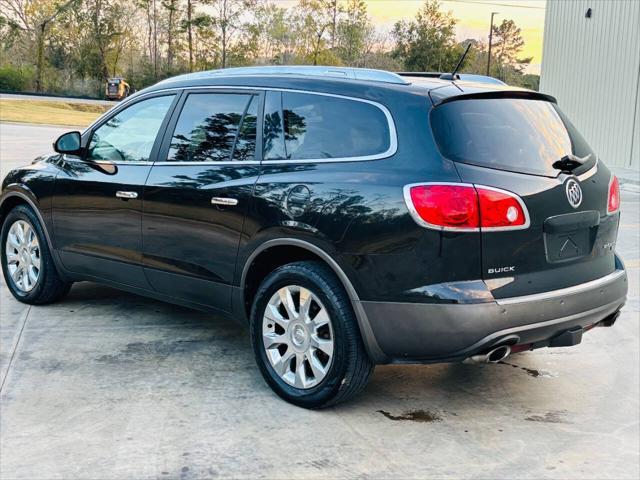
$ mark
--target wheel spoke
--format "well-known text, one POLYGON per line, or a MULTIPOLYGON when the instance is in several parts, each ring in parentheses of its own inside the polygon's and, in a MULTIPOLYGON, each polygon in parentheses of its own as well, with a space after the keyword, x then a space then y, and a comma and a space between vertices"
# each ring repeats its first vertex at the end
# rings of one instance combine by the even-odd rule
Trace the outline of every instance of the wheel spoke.
POLYGON ((298 317, 298 313, 297 313, 291 292, 290 287, 282 287, 278 292, 281 301, 289 317, 289 320, 292 320, 298 317))
POLYGON ((30 266, 27 268, 30 286, 36 283, 38 278, 38 273, 36 269, 32 266, 30 266))
POLYGON ((290 348, 288 348, 284 355, 280 356, 280 357, 277 361, 273 363, 273 367, 277 374, 282 377, 289 371, 290 362, 294 354, 293 350, 290 348))
POLYGON ((23 267, 21 266, 20 266, 14 270, 11 274, 13 280, 17 285, 19 284, 21 280, 21 276, 23 271, 23 267))
POLYGON ((313 298, 313 297, 310 291, 306 289, 301 287, 299 292, 300 316, 307 324, 310 320, 309 315, 309 311, 313 298))
POLYGON ((328 324, 330 320, 328 315, 325 309, 323 307, 316 315, 313 320, 314 328, 315 326, 316 331, 320 328, 328 324))
POLYGON ((311 345, 316 348, 320 350, 330 357, 333 355, 333 340, 322 339, 313 334, 311 341, 311 345))
POLYGON ((20 242, 14 229, 12 229, 9 233, 7 238, 8 244, 16 250, 20 248, 20 242))
POLYGON ((41 262, 40 257, 36 255, 36 253, 35 252, 30 255, 32 265, 39 270, 40 270, 41 262))
POLYGON ((268 349, 275 345, 279 345, 283 344, 288 345, 287 336, 285 335, 279 335, 274 332, 268 333, 263 334, 263 340, 264 346, 268 349))
POLYGON ((286 330, 290 320, 283 317, 278 310, 277 306, 273 305, 270 302, 267 306, 264 317, 269 320, 278 323, 282 328, 286 330))
POLYGON ((304 360, 304 356, 301 354, 296 354, 296 364, 295 379, 294 386, 297 388, 305 388, 307 383, 306 371, 303 364, 304 360))
POLYGON ((7 264, 9 265, 13 265, 18 263, 19 262, 19 258, 17 254, 13 252, 7 252, 6 256, 7 258, 7 264))
POLYGON ((308 360, 315 378, 317 382, 318 381, 322 380, 326 374, 325 368, 319 360, 315 355, 312 354, 308 356, 308 360))

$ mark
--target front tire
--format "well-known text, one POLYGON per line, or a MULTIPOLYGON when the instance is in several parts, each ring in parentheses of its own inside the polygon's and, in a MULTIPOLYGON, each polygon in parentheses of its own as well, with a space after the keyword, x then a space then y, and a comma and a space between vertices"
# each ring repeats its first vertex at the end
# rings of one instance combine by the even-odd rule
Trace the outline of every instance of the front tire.
POLYGON ((36 305, 47 304, 58 300, 65 296, 71 287, 71 283, 63 281, 56 269, 46 239, 43 228, 33 210, 25 205, 18 205, 6 217, 3 223, 0 235, 1 245, 0 251, 2 268, 6 284, 13 296, 21 302, 36 305))
POLYGON ((367 355, 349 298, 333 272, 322 262, 305 261, 283 265, 267 276, 256 293, 251 314, 251 336, 255 357, 263 377, 276 394, 291 403, 306 408, 323 408, 349 399, 365 387, 374 369, 374 365, 367 355))

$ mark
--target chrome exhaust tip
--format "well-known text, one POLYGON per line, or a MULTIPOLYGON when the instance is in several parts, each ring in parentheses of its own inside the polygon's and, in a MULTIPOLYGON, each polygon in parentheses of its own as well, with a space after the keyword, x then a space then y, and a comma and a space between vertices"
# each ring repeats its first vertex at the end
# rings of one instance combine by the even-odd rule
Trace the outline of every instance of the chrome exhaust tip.
POLYGON ((497 363, 498 363, 510 355, 511 351, 511 347, 507 345, 502 345, 491 350, 484 354, 475 355, 467 358, 462 363, 469 364, 497 363))

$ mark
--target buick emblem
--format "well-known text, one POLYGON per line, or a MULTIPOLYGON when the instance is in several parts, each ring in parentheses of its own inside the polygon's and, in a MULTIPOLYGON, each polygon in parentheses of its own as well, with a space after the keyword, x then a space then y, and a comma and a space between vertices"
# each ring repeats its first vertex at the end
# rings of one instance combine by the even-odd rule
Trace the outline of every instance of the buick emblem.
POLYGON ((575 179, 572 178, 567 181, 566 186, 566 194, 569 204, 574 208, 578 208, 582 201, 583 197, 582 191, 580 185, 575 179))

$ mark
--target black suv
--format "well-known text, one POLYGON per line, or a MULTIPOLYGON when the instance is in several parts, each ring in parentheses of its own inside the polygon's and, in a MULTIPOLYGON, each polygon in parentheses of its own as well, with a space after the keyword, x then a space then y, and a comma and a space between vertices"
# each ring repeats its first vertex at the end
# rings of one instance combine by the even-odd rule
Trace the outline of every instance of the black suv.
POLYGON ((300 406, 317 408, 345 400, 363 388, 377 363, 494 362, 518 351, 577 344, 591 327, 612 325, 626 299, 627 281, 623 264, 615 254, 620 199, 618 182, 548 95, 506 86, 405 76, 371 70, 285 67, 202 72, 165 80, 130 97, 82 132, 68 132, 55 142, 56 153, 7 174, 0 199, 2 268, 9 290, 22 303, 41 304, 61 299, 74 281, 88 280, 196 308, 218 312, 249 323, 257 364, 276 394, 300 406))

